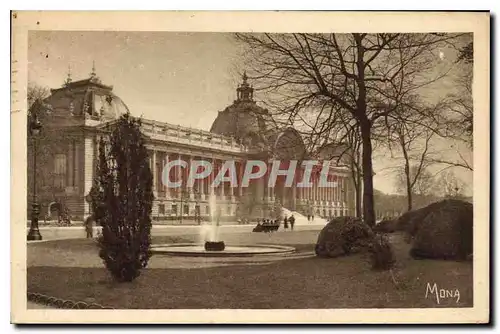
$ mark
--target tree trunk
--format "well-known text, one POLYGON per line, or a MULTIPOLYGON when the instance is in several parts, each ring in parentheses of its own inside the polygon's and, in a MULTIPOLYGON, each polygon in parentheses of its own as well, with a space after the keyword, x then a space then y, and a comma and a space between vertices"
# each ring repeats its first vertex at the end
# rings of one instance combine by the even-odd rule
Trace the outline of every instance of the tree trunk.
POLYGON ((404 169, 406 181, 407 199, 407 203, 408 211, 412 211, 412 190, 410 165, 408 153, 405 145, 404 138, 401 136, 400 140, 403 153, 405 161, 405 171, 404 169))
POLYGON ((365 223, 371 226, 375 225, 374 196, 373 195, 373 178, 372 155, 371 128, 368 120, 361 122, 361 131, 363 152, 362 153, 363 181, 363 207, 364 219, 365 223))
POLYGON ((412 190, 410 178, 410 169, 407 161, 405 166, 406 182, 407 194, 407 198, 408 204, 407 202, 408 211, 411 211, 412 209, 412 200, 413 202, 412 195, 412 190))
POLYGON ((356 102, 356 117, 360 125, 363 151, 362 156, 363 182, 363 210, 365 223, 371 226, 375 226, 374 198, 373 195, 373 175, 372 162, 371 123, 367 116, 367 94, 365 78, 365 69, 366 65, 364 61, 365 49, 363 43, 364 35, 355 33, 353 34, 356 44, 356 66, 358 74, 356 81, 358 85, 358 96, 356 102))
POLYGON ((361 218, 362 217, 362 213, 361 206, 362 208, 361 189, 361 174, 358 169, 356 173, 356 180, 357 178, 356 185, 356 190, 355 188, 356 194, 356 216, 357 218, 361 218))

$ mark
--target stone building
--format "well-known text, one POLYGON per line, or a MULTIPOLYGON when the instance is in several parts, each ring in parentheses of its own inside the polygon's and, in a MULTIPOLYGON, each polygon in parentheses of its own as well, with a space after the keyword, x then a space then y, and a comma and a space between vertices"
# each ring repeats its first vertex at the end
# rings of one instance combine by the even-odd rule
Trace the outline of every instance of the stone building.
MULTIPOLYGON (((315 216, 329 216, 350 215, 354 213, 354 188, 351 181, 349 168, 339 166, 330 166, 330 174, 336 176, 338 187, 326 188, 318 187, 315 179, 313 188, 284 187, 284 180, 279 177, 275 188, 267 186, 267 177, 251 183, 248 188, 232 187, 226 182, 214 189, 208 186, 214 175, 204 180, 197 180, 192 188, 185 187, 177 189, 167 188, 162 181, 163 166, 176 158, 189 162, 198 159, 207 160, 218 166, 228 159, 235 160, 240 180, 245 160, 254 159, 269 161, 273 159, 325 159, 325 151, 332 150, 332 145, 318 152, 307 152, 300 134, 291 127, 281 128, 267 110, 258 106, 253 97, 253 89, 248 83, 248 78, 244 75, 242 84, 236 89, 236 100, 217 115, 209 131, 200 130, 143 118, 142 129, 147 138, 147 146, 150 152, 150 162, 154 178, 154 193, 153 218, 157 221, 188 221, 195 216, 209 217, 211 198, 215 198, 224 220, 233 220, 249 216, 262 217, 278 201, 287 209, 305 214, 314 212, 315 216)), ((69 77, 61 88, 51 89, 51 94, 44 102, 51 107, 38 114, 43 126, 42 134, 36 138, 37 154, 36 182, 38 199, 42 209, 41 219, 54 219, 60 207, 66 207, 73 220, 83 220, 91 211, 85 199, 92 185, 97 161, 97 142, 107 124, 129 110, 121 98, 113 94, 113 87, 102 83, 93 70, 88 79, 73 82, 69 77)), ((33 180, 33 138, 28 137, 28 204, 32 202, 33 180)), ((173 169, 174 174, 186 176, 187 169, 173 169)))

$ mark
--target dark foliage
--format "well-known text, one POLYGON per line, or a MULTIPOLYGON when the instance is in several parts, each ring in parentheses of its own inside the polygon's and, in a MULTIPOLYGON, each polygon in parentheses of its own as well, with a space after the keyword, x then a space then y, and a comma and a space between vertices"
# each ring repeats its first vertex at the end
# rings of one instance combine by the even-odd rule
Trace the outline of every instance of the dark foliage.
POLYGON ((473 51, 474 53, 473 46, 473 42, 471 41, 459 50, 458 59, 457 57, 457 62, 462 62, 469 63, 467 64, 473 63, 473 51))
POLYGON ((397 229, 397 220, 395 219, 391 220, 384 220, 380 222, 373 227, 373 231, 375 232, 390 233, 394 233, 397 229))
POLYGON ((392 247, 388 239, 385 235, 378 235, 374 237, 374 238, 370 247, 371 259, 372 264, 372 268, 376 270, 388 270, 392 268, 396 262, 394 252, 392 247))
POLYGON ((331 220, 323 229, 319 234, 315 249, 316 255, 322 257, 335 257, 343 254, 346 255, 357 250, 365 249, 370 245, 373 235, 371 228, 360 219, 352 217, 338 217, 331 220))
POLYGON ((413 258, 428 258, 450 260, 465 260, 473 253, 473 204, 464 201, 452 199, 449 199, 430 205, 425 216, 419 215, 418 219, 413 219, 411 225, 407 227, 407 231, 413 242, 410 253, 413 258))
POLYGON ((140 131, 141 121, 133 118, 128 114, 124 114, 110 129, 109 137, 103 137, 99 142, 99 159, 96 182, 91 192, 92 206, 97 223, 102 226, 102 234, 99 238, 100 256, 113 277, 118 281, 131 281, 138 277, 142 268, 146 267, 151 255, 150 249, 151 239, 151 214, 153 198, 152 185, 152 175, 149 165, 149 159, 144 139, 140 131))

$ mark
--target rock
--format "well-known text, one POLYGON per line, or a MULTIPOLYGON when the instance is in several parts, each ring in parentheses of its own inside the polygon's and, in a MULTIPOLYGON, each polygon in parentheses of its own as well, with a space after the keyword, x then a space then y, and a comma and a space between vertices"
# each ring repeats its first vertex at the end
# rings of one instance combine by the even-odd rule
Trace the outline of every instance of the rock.
POLYGON ((473 205, 468 202, 452 199, 449 199, 434 203, 424 208, 406 213, 407 216, 403 222, 406 231, 413 243, 410 253, 413 258, 426 258, 450 260, 465 260, 473 253, 473 205))
POLYGON ((364 248, 370 243, 373 237, 373 233, 370 227, 364 223, 361 219, 352 217, 338 217, 333 219, 328 223, 326 225, 319 234, 315 249, 316 256, 327 257, 334 257, 345 254, 349 254, 355 248, 364 248))

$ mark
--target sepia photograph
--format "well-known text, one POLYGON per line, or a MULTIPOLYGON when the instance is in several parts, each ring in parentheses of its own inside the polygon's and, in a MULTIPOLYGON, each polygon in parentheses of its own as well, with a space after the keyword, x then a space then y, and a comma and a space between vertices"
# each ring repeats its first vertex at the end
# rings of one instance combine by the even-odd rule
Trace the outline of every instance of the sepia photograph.
POLYGON ((489 138, 489 12, 464 13, 332 12, 291 13, 140 12, 18 12, 12 12, 14 101, 12 105, 12 322, 178 323, 356 323, 455 322, 484 323, 489 321, 489 138))

